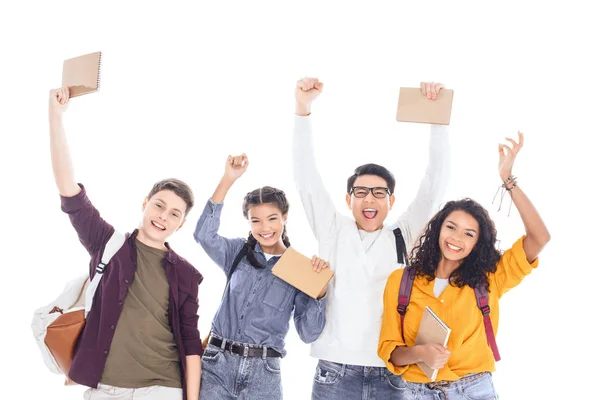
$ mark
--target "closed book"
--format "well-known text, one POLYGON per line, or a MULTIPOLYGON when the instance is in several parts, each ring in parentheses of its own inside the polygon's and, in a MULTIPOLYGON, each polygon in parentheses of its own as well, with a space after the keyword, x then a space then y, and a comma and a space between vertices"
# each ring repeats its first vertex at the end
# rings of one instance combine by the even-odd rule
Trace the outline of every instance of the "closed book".
MULTIPOLYGON (((451 330, 431 309, 428 305, 424 311, 416 338, 415 345, 420 345, 434 343, 446 347, 451 330)), ((418 362, 417 364, 426 376, 433 382, 436 380, 438 369, 433 369, 423 362, 418 362)))
POLYGON ((400 122, 408 122, 449 125, 450 121, 453 99, 453 90, 443 88, 437 95, 436 100, 431 100, 421 93, 421 88, 410 88, 402 87, 400 90, 397 111, 396 120, 400 122))
POLYGON ((288 248, 283 254, 272 269, 273 274, 289 284, 313 298, 317 298, 319 293, 325 288, 333 276, 333 272, 329 267, 317 272, 313 270, 312 260, 291 248, 288 248))

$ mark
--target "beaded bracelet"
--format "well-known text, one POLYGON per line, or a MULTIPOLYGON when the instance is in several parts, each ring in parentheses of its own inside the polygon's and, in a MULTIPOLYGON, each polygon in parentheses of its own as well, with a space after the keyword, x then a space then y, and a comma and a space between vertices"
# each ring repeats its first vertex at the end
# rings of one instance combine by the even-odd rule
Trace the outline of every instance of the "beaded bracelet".
POLYGON ((493 205, 498 194, 501 190, 503 190, 501 195, 499 207, 497 211, 500 211, 502 206, 503 198, 506 192, 510 192, 511 194, 511 202, 509 207, 508 216, 510 216, 510 211, 512 207, 512 192, 511 192, 517 185, 517 177, 510 175, 509 177, 504 180, 502 184, 498 189, 492 201, 493 205), (512 181, 512 185, 510 187, 506 186, 511 183, 512 181))

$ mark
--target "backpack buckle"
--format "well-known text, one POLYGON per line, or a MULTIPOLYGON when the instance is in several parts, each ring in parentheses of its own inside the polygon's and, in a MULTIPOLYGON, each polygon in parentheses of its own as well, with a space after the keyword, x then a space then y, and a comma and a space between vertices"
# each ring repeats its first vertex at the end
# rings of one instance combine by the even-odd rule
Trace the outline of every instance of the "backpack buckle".
POLYGON ((405 315, 407 307, 408 306, 404 305, 399 304, 397 307, 398 314, 405 315))
POLYGON ((489 306, 490 305, 486 305, 480 308, 480 309, 484 317, 489 315, 491 311, 491 310, 489 306))

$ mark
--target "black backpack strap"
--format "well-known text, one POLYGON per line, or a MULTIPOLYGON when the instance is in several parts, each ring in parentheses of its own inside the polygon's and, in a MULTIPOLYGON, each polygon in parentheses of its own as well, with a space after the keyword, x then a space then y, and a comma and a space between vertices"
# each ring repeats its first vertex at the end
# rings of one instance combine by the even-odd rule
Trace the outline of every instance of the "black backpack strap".
POLYGON ((404 340, 404 331, 403 327, 404 323, 404 319, 410 299, 416 272, 413 267, 405 267, 403 273, 401 280, 398 296, 398 303, 397 310, 400 315, 401 320, 400 325, 403 342, 404 340))
POLYGON ((396 243, 397 257, 398 263, 405 264, 407 263, 408 257, 407 253, 406 246, 402 233, 399 227, 393 230, 393 232, 396 238, 396 243))
POLYGON ((492 321, 491 323, 490 314, 491 310, 489 306, 489 298, 488 293, 484 285, 478 285, 474 290, 478 307, 481 311, 483 316, 484 323, 487 340, 487 342, 493 353, 495 361, 499 361, 500 357, 493 330, 492 321))
POLYGON ((248 251, 248 245, 249 244, 245 243, 241 250, 238 253, 232 264, 231 268, 227 276, 227 282, 229 282, 238 265, 243 258, 247 255, 248 251))

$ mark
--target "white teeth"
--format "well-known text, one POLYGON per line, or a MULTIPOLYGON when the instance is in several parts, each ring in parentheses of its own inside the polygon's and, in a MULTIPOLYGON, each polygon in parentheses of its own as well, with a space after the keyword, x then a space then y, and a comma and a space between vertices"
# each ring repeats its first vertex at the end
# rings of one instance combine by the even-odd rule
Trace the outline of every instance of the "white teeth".
POLYGON ((165 230, 166 230, 166 227, 163 226, 153 221, 151 221, 153 225, 154 225, 160 229, 165 230))
POLYGON ((455 246, 449 243, 447 243, 447 246, 452 250, 457 251, 462 250, 462 248, 455 246))
POLYGON ((365 209, 362 211, 371 212, 375 212, 378 210, 367 208, 369 209, 365 209))
POLYGON ((260 236, 266 239, 270 238, 274 235, 272 232, 271 234, 266 235, 262 235, 260 236))

